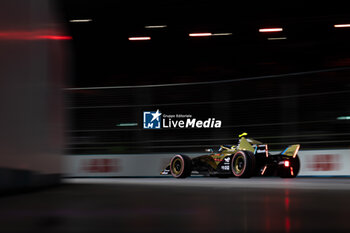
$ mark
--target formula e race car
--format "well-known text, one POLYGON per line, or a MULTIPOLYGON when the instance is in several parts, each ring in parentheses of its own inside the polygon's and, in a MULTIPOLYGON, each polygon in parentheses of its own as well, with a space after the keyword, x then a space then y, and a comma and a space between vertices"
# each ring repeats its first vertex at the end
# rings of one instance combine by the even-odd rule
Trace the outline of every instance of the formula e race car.
POLYGON ((171 160, 169 164, 161 173, 163 175, 171 174, 174 178, 185 178, 191 175, 193 172, 207 176, 228 177, 232 176, 242 178, 248 178, 254 176, 279 176, 283 178, 293 178, 298 175, 300 167, 300 161, 297 153, 298 153, 300 146, 299 144, 291 145, 280 153, 274 155, 269 153, 267 144, 264 144, 256 140, 250 138, 246 138, 247 133, 239 135, 239 141, 238 145, 228 146, 230 145, 221 145, 216 153, 211 149, 207 149, 205 150, 211 154, 191 158, 188 156, 180 154, 174 156, 171 160))

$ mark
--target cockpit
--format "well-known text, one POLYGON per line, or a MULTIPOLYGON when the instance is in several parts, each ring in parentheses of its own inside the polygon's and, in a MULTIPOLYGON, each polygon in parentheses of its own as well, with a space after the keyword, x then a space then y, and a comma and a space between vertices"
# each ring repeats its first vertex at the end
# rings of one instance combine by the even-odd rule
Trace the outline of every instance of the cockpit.
POLYGON ((219 147, 218 152, 221 152, 225 150, 227 151, 231 151, 236 149, 236 146, 232 145, 220 145, 220 149, 219 147))

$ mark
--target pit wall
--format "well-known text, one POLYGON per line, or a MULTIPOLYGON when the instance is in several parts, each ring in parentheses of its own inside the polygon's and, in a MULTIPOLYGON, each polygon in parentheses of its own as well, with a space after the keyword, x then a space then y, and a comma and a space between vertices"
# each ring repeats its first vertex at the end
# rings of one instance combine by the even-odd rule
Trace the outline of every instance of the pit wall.
MULTIPOLYGON (((171 158, 175 154, 112 154, 106 155, 64 155, 64 177, 157 177, 161 177, 160 171, 167 166, 171 158)), ((320 150, 300 151, 299 154, 301 165, 301 169, 298 176, 350 176, 350 149, 340 149, 338 150, 320 150)), ((203 155, 204 153, 190 154, 186 154, 192 157, 203 155)))

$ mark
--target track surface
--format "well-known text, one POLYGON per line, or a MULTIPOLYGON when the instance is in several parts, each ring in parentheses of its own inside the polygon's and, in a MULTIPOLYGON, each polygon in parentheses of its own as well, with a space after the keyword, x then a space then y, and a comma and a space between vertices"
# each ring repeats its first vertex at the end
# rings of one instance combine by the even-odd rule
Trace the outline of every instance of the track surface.
POLYGON ((191 187, 218 188, 253 188, 276 189, 300 189, 331 190, 350 190, 350 178, 299 178, 293 179, 269 178, 252 178, 248 179, 226 178, 206 178, 198 176, 194 178, 180 179, 175 179, 171 177, 163 178, 113 178, 115 179, 107 178, 97 178, 79 179, 73 178, 64 180, 65 183, 90 184, 113 184, 124 185, 122 184, 139 185, 164 186, 175 186, 180 188, 191 187))
POLYGON ((194 178, 178 180, 171 178, 136 178, 112 179, 66 179, 62 186, 36 192, 0 197, 0 226, 1 232, 135 232, 350 232, 350 178, 298 178, 294 179, 264 178, 239 179, 231 178, 226 179, 210 178, 194 178))

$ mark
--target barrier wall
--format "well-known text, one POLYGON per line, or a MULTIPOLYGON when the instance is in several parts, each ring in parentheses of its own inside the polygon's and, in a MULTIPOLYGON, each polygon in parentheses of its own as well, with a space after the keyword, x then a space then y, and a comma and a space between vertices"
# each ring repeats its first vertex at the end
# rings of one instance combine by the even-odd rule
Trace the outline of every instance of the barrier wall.
MULTIPOLYGON (((114 154, 109 155, 68 155, 64 156, 64 177, 127 177, 160 176, 160 171, 167 165, 174 154, 114 154)), ((350 176, 350 149, 344 150, 323 150, 301 151, 299 153, 301 164, 301 168, 299 176, 350 176)), ((200 153, 196 154, 187 154, 191 157, 201 155, 200 153)))
POLYGON ((301 169, 299 175, 302 176, 350 176, 350 150, 314 150, 312 151, 302 151, 299 153, 301 162, 301 169))

